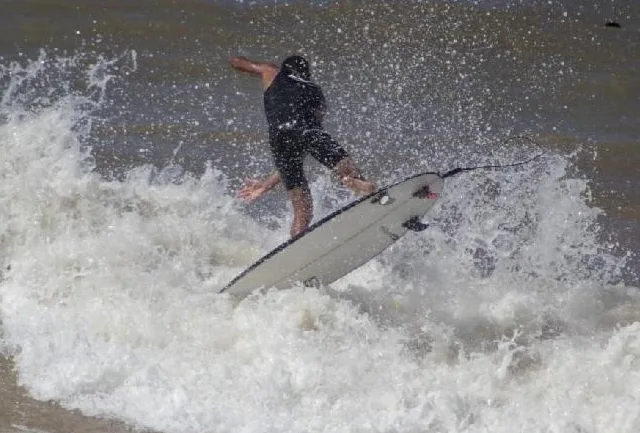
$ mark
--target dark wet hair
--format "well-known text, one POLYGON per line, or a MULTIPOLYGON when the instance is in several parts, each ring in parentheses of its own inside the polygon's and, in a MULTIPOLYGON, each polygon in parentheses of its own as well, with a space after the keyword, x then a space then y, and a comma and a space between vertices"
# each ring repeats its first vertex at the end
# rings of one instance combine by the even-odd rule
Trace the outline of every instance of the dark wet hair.
POLYGON ((310 80, 311 76, 309 64, 307 60, 301 56, 295 55, 286 58, 282 63, 281 70, 285 73, 289 75, 293 75, 304 80, 310 80))

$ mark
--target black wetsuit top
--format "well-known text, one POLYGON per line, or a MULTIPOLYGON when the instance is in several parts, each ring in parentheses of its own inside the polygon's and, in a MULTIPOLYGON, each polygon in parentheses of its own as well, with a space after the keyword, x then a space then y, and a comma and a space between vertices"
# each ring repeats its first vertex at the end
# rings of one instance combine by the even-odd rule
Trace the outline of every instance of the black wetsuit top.
POLYGON ((280 173, 283 182, 288 190, 298 187, 306 187, 307 183, 303 168, 303 161, 306 154, 310 154, 325 166, 331 169, 348 154, 330 135, 323 130, 320 118, 321 113, 325 108, 325 101, 321 88, 313 83, 290 76, 280 71, 276 76, 270 86, 264 93, 264 101, 265 111, 269 127, 270 144, 276 167, 280 173))
POLYGON ((321 88, 314 83, 296 78, 280 71, 276 76, 269 87, 264 93, 264 106, 268 124, 271 133, 276 129, 321 129, 322 125, 317 113, 325 108, 325 100, 321 88))

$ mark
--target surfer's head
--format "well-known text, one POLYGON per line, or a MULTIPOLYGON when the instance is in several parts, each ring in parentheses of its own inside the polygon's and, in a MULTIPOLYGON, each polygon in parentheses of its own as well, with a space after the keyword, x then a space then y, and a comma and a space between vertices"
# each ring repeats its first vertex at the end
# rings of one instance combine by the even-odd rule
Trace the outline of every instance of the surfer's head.
POLYGON ((310 80, 311 76, 309 64, 307 60, 301 56, 295 55, 286 58, 282 63, 281 70, 288 75, 292 75, 298 78, 305 80, 310 80))

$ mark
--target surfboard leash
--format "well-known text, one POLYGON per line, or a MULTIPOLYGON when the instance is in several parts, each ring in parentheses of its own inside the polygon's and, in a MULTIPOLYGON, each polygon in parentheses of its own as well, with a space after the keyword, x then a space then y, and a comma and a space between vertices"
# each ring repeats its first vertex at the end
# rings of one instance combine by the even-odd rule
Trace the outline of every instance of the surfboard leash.
MULTIPOLYGON (((477 166, 465 167, 458 167, 448 171, 443 174, 439 174, 441 178, 445 179, 445 178, 454 176, 462 172, 474 171, 481 169, 500 169, 520 166, 528 164, 546 154, 547 153, 543 151, 538 154, 525 160, 507 164, 498 164, 477 166)), ((528 141, 540 149, 542 149, 542 147, 539 143, 527 136, 512 136, 503 141, 502 145, 506 144, 510 141, 517 139, 523 139, 528 141)))

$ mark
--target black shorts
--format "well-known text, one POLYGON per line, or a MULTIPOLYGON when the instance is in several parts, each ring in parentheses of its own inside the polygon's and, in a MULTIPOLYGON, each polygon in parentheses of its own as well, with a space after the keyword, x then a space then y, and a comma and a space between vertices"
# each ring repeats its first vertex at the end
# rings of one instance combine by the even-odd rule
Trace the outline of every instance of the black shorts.
POLYGON ((290 190, 297 187, 305 187, 307 183, 303 168, 303 161, 306 154, 310 154, 321 163, 330 169, 334 168, 338 162, 348 156, 347 152, 326 132, 320 129, 297 130, 293 129, 274 130, 270 135, 270 143, 275 165, 280 174, 286 189, 290 190))

